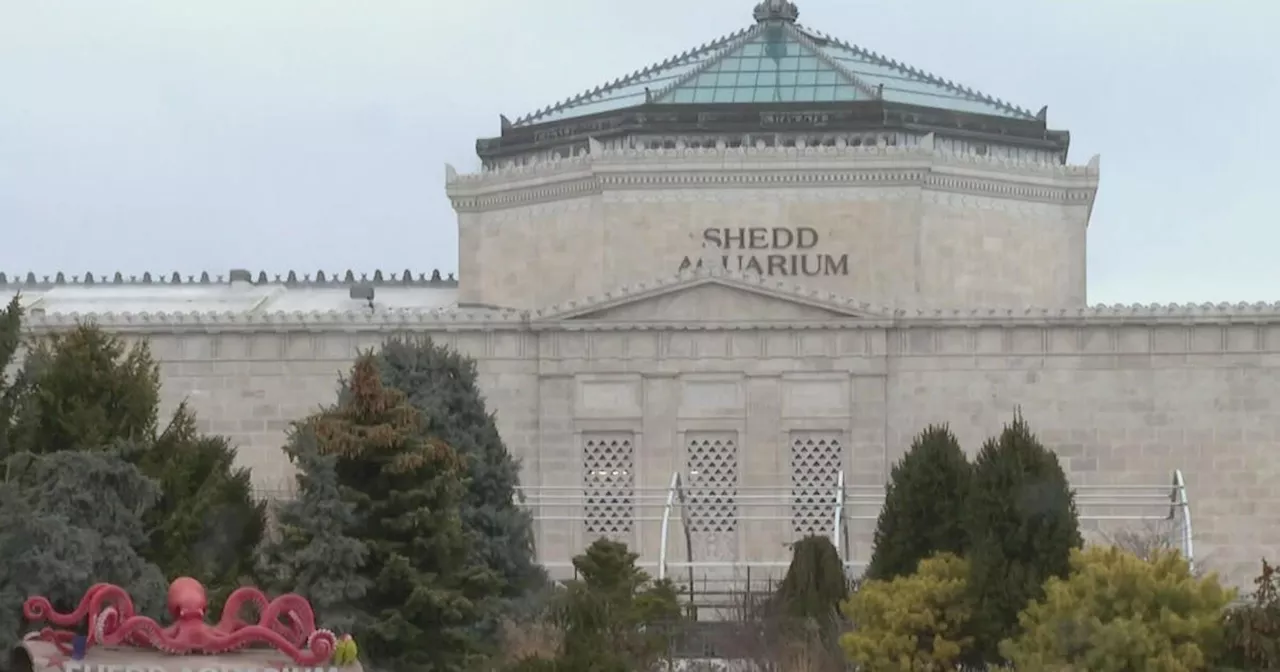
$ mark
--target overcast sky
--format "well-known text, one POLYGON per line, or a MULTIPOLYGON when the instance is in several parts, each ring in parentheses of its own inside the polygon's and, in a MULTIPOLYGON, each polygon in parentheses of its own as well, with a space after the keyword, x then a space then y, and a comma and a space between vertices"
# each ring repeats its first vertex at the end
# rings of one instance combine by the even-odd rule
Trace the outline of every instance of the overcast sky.
MULTIPOLYGON (((474 139, 498 134, 498 114, 514 118, 751 24, 752 0, 141 0, 0 0, 0 271, 222 273, 240 267, 269 272, 456 268, 456 223, 443 188, 444 163, 475 169, 474 139)), ((802 23, 1033 110, 1048 104, 1050 126, 1072 132, 1072 163, 1102 154, 1102 183, 1089 234, 1090 302, 1184 302, 1280 300, 1280 220, 1274 195, 1280 175, 1280 49, 1271 33, 1280 20, 1280 3, 1257 0, 798 0, 802 23)))

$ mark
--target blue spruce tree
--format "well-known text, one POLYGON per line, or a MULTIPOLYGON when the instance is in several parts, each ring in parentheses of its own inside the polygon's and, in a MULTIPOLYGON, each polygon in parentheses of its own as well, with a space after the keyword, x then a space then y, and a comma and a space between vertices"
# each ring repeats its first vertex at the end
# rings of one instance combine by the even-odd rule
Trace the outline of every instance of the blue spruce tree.
POLYGON ((454 449, 463 460, 465 491, 460 511, 464 527, 473 539, 473 559, 496 572, 501 584, 499 596, 505 599, 484 605, 484 625, 495 626, 498 616, 510 610, 509 601, 539 589, 546 579, 543 569, 536 563, 531 515, 517 504, 520 466, 505 446, 477 385, 476 361, 426 338, 418 340, 391 340, 379 350, 375 358, 383 385, 400 391, 425 418, 429 435, 454 449))
POLYGON ((473 537, 463 527, 459 511, 464 492, 460 457, 447 443, 429 437, 422 415, 398 391, 383 386, 372 355, 359 357, 336 404, 303 421, 291 446, 303 472, 303 494, 295 519, 286 514, 285 540, 292 538, 291 548, 268 552, 266 565, 285 564, 271 573, 297 581, 315 598, 323 584, 343 594, 327 598, 349 610, 354 637, 360 642, 362 660, 386 669, 425 669, 450 672, 470 670, 488 644, 476 632, 480 609, 496 592, 497 583, 492 571, 472 560, 473 537), (363 580, 363 594, 340 574, 358 561, 360 547, 341 538, 352 537, 365 547, 366 555, 355 571, 363 580), (331 459, 338 497, 349 509, 333 502, 334 485, 320 460, 307 464, 313 451, 331 459), (301 519, 314 509, 328 521, 307 533, 301 519), (343 555, 329 555, 335 545, 343 555))
POLYGON ((9 645, 26 627, 19 608, 29 595, 45 595, 60 609, 70 610, 93 583, 112 582, 128 589, 139 611, 157 617, 162 607, 167 584, 159 568, 144 559, 139 551, 146 543, 144 516, 159 497, 159 487, 115 451, 63 451, 46 455, 18 454, 6 459, 4 483, 0 486, 0 556, 6 560, 0 564, 0 637, 9 645))
POLYGON ((281 505, 277 512, 277 529, 274 537, 263 542, 261 572, 270 586, 278 590, 296 592, 309 599, 317 615, 317 621, 340 632, 351 632, 369 620, 358 606, 372 583, 362 571, 368 558, 368 547, 363 541, 347 534, 358 524, 354 506, 343 499, 337 471, 337 456, 320 454, 314 433, 305 424, 295 427, 284 450, 297 469, 297 497, 281 505))

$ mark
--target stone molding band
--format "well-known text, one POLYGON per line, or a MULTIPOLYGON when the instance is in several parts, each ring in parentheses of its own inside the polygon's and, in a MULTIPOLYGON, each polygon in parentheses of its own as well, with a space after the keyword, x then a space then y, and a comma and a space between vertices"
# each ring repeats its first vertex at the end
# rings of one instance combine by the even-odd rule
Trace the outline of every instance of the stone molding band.
POLYGON ((459 212, 479 212, 601 194, 610 190, 736 188, 753 189, 764 187, 863 187, 867 188, 912 186, 927 190, 1060 205, 1084 205, 1090 203, 1096 192, 1096 186, 1074 188, 1028 185, 994 178, 964 177, 936 173, 930 170, 868 170, 797 171, 686 172, 658 173, 608 174, 574 178, 555 183, 478 196, 452 196, 453 207, 459 212))
POLYGON ((556 330, 589 331, 652 330, 697 331, 852 329, 885 329, 935 327, 994 327, 1007 328, 1055 326, 1280 325, 1280 304, 1239 304, 1235 305, 1171 305, 1099 307, 1069 310, 1006 310, 896 311, 892 317, 853 317, 818 320, 758 321, 595 321, 587 319, 536 318, 533 311, 485 312, 432 312, 406 311, 361 313, 356 311, 233 313, 95 313, 47 314, 37 310, 29 315, 25 326, 36 331, 57 330, 89 322, 120 332, 168 333, 186 332, 397 331, 411 329, 484 331, 499 330, 556 330))
POLYGON ((447 191, 457 212, 478 212, 599 194, 611 190, 694 189, 784 187, 916 187, 927 190, 1063 205, 1090 204, 1096 192, 1099 172, 1096 157, 1087 166, 1068 166, 1047 170, 1032 169, 1030 164, 978 157, 959 157, 931 149, 926 145, 909 148, 769 148, 745 150, 696 149, 605 151, 598 158, 590 155, 503 171, 461 176, 448 167, 447 191), (631 161, 619 163, 613 158, 660 157, 664 162, 631 161), (850 154, 863 156, 869 166, 850 167, 850 154), (901 165, 886 165, 879 158, 901 165))

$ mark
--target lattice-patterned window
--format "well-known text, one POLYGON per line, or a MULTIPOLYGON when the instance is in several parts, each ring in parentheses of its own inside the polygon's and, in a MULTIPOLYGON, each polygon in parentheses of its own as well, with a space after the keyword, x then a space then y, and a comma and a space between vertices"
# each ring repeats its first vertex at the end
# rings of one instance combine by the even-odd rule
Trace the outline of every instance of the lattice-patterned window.
POLYGON ((687 523, 691 532, 732 532, 736 530, 738 515, 738 448, 735 435, 731 433, 691 433, 687 435, 686 456, 686 495, 688 499, 687 523))
POLYGON ((843 467, 843 448, 838 432, 797 432, 791 436, 790 458, 792 491, 792 520, 793 530, 797 535, 830 534, 833 530, 837 483, 839 474, 843 467))
POLYGON ((634 523, 634 448, 632 435, 620 433, 597 433, 583 435, 583 477, 585 530, 590 535, 614 537, 631 534, 634 523))

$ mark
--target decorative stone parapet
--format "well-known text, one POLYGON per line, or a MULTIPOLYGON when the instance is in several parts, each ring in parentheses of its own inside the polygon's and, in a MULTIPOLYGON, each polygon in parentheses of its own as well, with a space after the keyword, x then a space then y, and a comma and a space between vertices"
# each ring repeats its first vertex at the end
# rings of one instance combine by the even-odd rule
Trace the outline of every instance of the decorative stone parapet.
POLYGON ((837 138, 833 145, 729 147, 722 142, 716 147, 677 146, 670 149, 634 149, 611 147, 591 140, 588 151, 572 157, 518 165, 472 174, 460 174, 451 166, 446 166, 446 188, 456 210, 464 213, 606 191, 611 189, 752 187, 821 185, 826 186, 915 185, 930 189, 1066 204, 1091 202, 1099 181, 1100 159, 1095 155, 1086 165, 1059 165, 1030 160, 1022 161, 1003 156, 956 153, 937 148, 933 134, 909 139, 910 144, 861 144, 862 136, 837 138))

